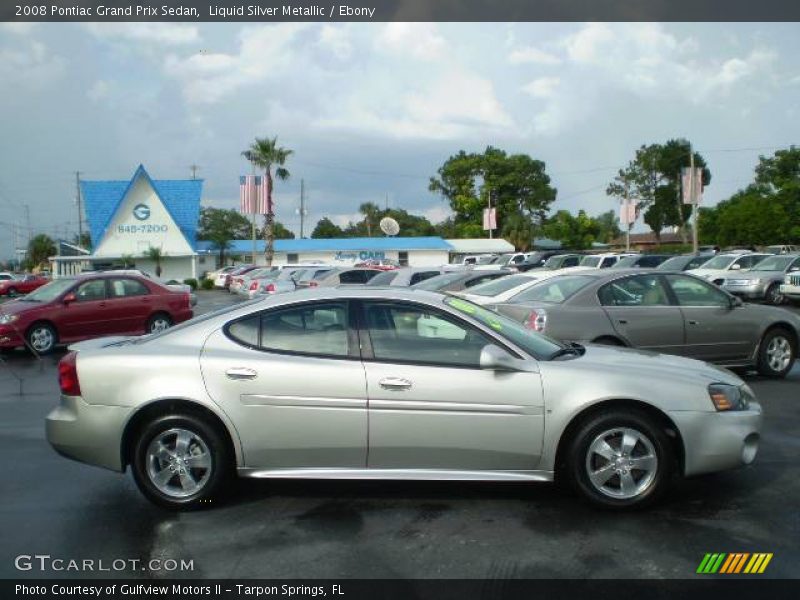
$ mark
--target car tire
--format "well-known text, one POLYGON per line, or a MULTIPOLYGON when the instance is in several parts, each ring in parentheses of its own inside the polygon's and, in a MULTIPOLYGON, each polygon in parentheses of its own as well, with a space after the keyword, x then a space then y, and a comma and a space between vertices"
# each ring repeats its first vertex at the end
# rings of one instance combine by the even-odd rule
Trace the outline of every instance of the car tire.
POLYGON ((757 371, 763 376, 773 378, 784 378, 793 367, 797 356, 797 340, 790 332, 782 328, 773 328, 766 332, 759 345, 757 363, 757 371))
POLYGON ((784 304, 786 299, 784 295, 780 292, 780 283, 774 283, 765 291, 765 299, 766 303, 777 306, 784 304))
POLYGON ((8 289, 7 294, 10 298, 16 297, 18 293, 17 289, 13 287, 12 287, 8 289))
POLYGON ((172 510, 190 510, 212 506, 222 498, 222 493, 232 473, 232 458, 228 445, 217 429, 201 417, 190 413, 164 415, 145 424, 134 439, 132 462, 133 476, 138 488, 154 504, 172 510))
POLYGON ((156 313, 149 318, 146 325, 146 333, 156 333, 164 331, 172 326, 173 322, 169 315, 162 313, 156 313))
POLYGON ((46 355, 52 352, 58 342, 58 336, 54 327, 48 323, 40 322, 32 325, 26 333, 26 337, 28 349, 32 348, 35 353, 39 355, 46 355))
POLYGON ((668 487, 675 471, 675 455, 671 442, 661 427, 647 414, 637 410, 612 409, 592 416, 581 425, 569 443, 566 464, 568 478, 575 490, 585 499, 597 506, 610 509, 624 509, 644 507, 656 501, 668 487))
POLYGON ((617 347, 626 347, 622 341, 617 338, 608 336, 602 336, 592 341, 593 344, 603 345, 617 347))

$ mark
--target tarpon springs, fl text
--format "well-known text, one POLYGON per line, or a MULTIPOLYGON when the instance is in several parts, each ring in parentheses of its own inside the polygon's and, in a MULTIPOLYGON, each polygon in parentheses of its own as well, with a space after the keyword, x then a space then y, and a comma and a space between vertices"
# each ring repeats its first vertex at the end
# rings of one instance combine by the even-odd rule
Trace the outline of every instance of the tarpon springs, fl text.
POLYGON ((231 5, 209 3, 206 7, 174 5, 144 5, 110 6, 101 5, 91 6, 69 6, 50 4, 33 3, 29 4, 15 4, 15 17, 51 19, 56 18, 82 18, 102 20, 106 18, 130 18, 153 19, 161 17, 222 20, 233 18, 240 20, 250 17, 254 20, 290 20, 294 18, 308 19, 373 18, 376 11, 375 7, 343 4, 319 4, 298 6, 290 4, 267 6, 251 4, 231 5))

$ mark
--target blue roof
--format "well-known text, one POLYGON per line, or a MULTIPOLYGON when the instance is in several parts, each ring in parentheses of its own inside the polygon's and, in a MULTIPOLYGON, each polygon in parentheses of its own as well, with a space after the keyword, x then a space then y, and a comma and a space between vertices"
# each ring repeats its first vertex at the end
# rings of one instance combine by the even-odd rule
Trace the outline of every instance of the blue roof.
MULTIPOLYGON (((321 239, 292 239, 275 241, 275 251, 285 253, 316 252, 361 251, 380 251, 395 250, 399 251, 416 250, 438 250, 449 251, 453 248, 442 237, 375 237, 373 238, 343 238, 321 239)), ((252 240, 232 240, 228 252, 241 253, 250 253, 252 249, 252 240)), ((208 241, 198 241, 197 250, 201 252, 215 252, 213 244, 208 241)), ((256 250, 259 254, 265 251, 265 243, 263 239, 256 241, 256 250)))
POLYGON ((93 248, 99 244, 126 194, 138 177, 143 176, 148 179, 165 208, 177 225, 191 247, 195 250, 197 245, 196 239, 200 210, 200 200, 203 180, 152 180, 144 167, 140 164, 130 181, 81 181, 81 187, 93 248))

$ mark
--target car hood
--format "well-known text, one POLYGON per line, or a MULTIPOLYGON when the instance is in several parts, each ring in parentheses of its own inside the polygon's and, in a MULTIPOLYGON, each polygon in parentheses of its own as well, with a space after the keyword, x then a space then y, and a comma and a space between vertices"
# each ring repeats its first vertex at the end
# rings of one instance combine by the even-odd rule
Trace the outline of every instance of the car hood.
POLYGON ((50 305, 50 303, 36 302, 30 302, 20 299, 16 299, 0 304, 0 314, 18 314, 42 308, 50 305))
POLYGON ((607 372, 623 372, 638 378, 651 379, 655 382, 670 379, 682 380, 693 379, 704 384, 713 383, 723 383, 738 386, 744 383, 737 375, 725 368, 694 359, 637 349, 588 344, 584 355, 576 360, 576 364, 584 368, 595 368, 607 372))

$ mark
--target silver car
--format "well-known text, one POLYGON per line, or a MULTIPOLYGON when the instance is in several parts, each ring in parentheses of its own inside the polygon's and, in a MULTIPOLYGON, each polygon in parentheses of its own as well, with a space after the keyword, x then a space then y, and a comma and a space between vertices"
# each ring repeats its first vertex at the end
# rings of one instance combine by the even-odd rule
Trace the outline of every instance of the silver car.
POLYGON ((777 305, 783 304, 786 299, 781 289, 786 274, 800 271, 800 256, 783 254, 769 257, 757 263, 755 267, 748 271, 727 276, 722 282, 721 287, 732 294, 750 300, 762 300, 770 304, 777 305))
POLYGON ((628 270, 612 271, 588 272, 562 276, 539 283, 514 298, 512 303, 493 305, 495 310, 525 324, 529 328, 564 341, 589 342, 632 347, 695 358, 731 367, 756 367, 764 376, 783 377, 793 368, 797 353, 800 318, 785 309, 745 303, 704 280, 684 272, 628 270))
POLYGON ((140 491, 157 504, 172 508, 207 506, 226 492, 228 477, 281 478, 467 480, 510 482, 564 481, 595 504, 623 509, 653 502, 677 475, 697 475, 750 464, 757 454, 762 419, 761 408, 749 387, 731 372, 694 360, 626 349, 562 344, 528 330, 512 320, 455 297, 415 290, 354 287, 324 288, 268 297, 204 316, 156 335, 79 343, 59 363, 60 405, 47 416, 46 435, 53 448, 67 457, 121 472, 130 466, 140 491))

